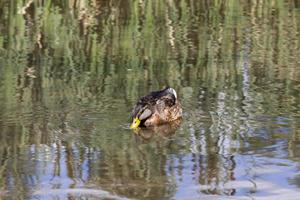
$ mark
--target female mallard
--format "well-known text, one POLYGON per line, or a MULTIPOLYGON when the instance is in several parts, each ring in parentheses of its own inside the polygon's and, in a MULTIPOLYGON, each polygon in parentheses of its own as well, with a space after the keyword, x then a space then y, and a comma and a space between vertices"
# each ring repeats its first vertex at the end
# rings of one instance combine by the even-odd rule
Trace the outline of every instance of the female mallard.
POLYGON ((155 91, 139 99, 139 100, 133 109, 131 114, 133 121, 130 127, 132 130, 140 126, 144 126, 146 127, 159 125, 174 121, 180 119, 182 116, 182 109, 180 104, 178 100, 176 91, 173 88, 167 87, 160 91, 155 91))

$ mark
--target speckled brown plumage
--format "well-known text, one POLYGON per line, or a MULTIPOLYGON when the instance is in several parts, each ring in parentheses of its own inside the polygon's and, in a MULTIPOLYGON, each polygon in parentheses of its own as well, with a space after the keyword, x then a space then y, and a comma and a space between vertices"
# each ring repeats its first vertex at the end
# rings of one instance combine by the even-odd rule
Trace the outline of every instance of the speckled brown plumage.
POLYGON ((180 119, 182 116, 182 110, 181 105, 178 101, 176 91, 173 89, 168 87, 160 91, 151 92, 150 94, 143 97, 139 99, 139 100, 133 109, 132 114, 132 118, 139 118, 141 121, 141 126, 154 126, 167 123, 176 120, 180 119))

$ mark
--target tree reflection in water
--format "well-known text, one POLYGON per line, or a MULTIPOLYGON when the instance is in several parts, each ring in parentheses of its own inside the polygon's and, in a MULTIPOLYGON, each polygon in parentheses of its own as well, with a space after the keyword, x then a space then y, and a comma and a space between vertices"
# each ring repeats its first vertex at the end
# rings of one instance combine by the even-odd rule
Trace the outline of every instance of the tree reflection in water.
POLYGON ((2 0, 0 4, 0 192, 0 198, 22 199, 47 198, 51 199, 112 198, 154 199, 223 198, 233 196, 239 199, 260 198, 271 198, 296 199, 300 185, 299 176, 299 74, 299 1, 253 1, 249 2, 227 1, 154 1, 104 0, 90 1, 66 0, 62 1, 40 0, 17 1, 2 0), (184 109, 184 118, 179 127, 170 125, 150 130, 140 130, 138 135, 127 129, 130 109, 137 99, 150 91, 159 89, 168 84, 177 90, 184 109))

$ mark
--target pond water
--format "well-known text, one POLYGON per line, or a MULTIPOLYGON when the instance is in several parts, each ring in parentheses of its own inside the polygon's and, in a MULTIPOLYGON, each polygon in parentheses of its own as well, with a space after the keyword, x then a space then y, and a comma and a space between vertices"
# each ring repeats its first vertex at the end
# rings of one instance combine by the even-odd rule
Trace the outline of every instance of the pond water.
POLYGON ((201 199, 208 200, 231 199, 247 200, 284 199, 299 199, 300 191, 300 1, 263 0, 253 1, 143 0, 91 0, 87 1, 73 0, 56 1, 50 0, 29 0, 21 1, 1 0, 0 5, 0 199, 201 199), (183 121, 175 130, 168 127, 157 128, 155 132, 147 131, 136 134, 129 129, 131 108, 139 98, 151 91, 161 89, 167 85, 176 89, 184 111, 183 121))

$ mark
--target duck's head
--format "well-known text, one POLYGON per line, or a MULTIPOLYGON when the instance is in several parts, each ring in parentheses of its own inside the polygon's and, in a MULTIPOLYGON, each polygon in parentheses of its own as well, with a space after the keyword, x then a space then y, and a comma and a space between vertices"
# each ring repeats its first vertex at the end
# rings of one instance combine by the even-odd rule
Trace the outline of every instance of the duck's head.
POLYGON ((133 119, 132 124, 130 126, 131 129, 135 129, 139 127, 140 126, 142 121, 146 119, 150 116, 151 116, 152 113, 151 110, 145 107, 141 108, 140 110, 133 119))

